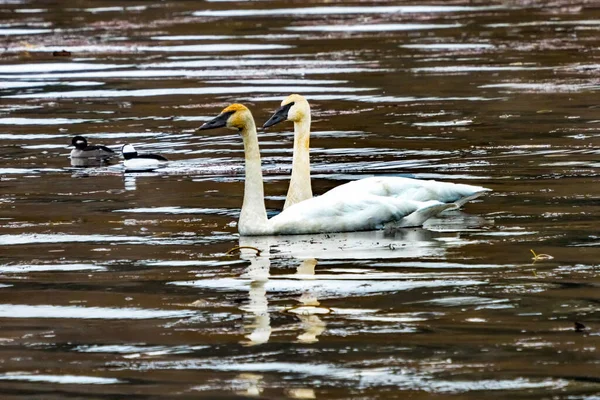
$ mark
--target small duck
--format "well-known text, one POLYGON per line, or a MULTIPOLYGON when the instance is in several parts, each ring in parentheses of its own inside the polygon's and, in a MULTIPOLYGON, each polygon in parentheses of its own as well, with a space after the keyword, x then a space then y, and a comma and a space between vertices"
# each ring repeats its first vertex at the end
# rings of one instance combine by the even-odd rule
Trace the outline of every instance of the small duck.
POLYGON ((151 171, 164 166, 169 160, 163 156, 156 154, 150 154, 146 153, 142 154, 138 154, 133 145, 127 144, 122 147, 122 153, 125 160, 124 165, 126 171, 151 171))
POLYGON ((70 146, 76 147, 71 151, 70 156, 72 158, 93 158, 104 159, 109 158, 115 155, 115 152, 111 149, 103 145, 97 145, 89 146, 86 138, 78 135, 72 138, 71 144, 70 146))

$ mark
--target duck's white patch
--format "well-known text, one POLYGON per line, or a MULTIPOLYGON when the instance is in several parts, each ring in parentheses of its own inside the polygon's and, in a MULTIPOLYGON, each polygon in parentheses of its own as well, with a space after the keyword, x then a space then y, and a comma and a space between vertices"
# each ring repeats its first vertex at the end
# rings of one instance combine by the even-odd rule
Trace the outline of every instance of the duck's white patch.
POLYGON ((122 152, 125 153, 135 153, 136 151, 133 145, 129 144, 125 144, 127 145, 123 146, 122 152))
POLYGON ((124 166, 126 171, 149 171, 166 166, 167 163, 164 161, 160 161, 155 159, 143 158, 135 158, 124 161, 124 166))

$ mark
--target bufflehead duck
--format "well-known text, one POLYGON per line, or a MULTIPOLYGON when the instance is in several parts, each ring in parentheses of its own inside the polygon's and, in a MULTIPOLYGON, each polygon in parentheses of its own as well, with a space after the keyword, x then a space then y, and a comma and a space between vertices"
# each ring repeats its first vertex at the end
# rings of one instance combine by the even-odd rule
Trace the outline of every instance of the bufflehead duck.
POLYGON ((161 167, 165 165, 168 159, 158 154, 138 154, 133 145, 127 144, 122 147, 122 153, 125 160, 124 165, 126 171, 150 171, 161 167))
POLYGON ((72 158, 109 158, 115 155, 115 152, 111 149, 105 146, 101 145, 97 145, 89 146, 86 138, 78 135, 72 138, 71 144, 70 146, 76 147, 71 151, 70 156, 72 158))

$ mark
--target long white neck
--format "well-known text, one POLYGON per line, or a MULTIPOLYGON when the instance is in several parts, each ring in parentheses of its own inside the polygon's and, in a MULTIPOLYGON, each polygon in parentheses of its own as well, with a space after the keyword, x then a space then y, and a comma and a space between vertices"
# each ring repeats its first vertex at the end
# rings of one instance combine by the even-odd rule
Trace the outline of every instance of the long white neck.
POLYGON ((254 121, 250 118, 247 122, 242 133, 244 145, 245 159, 245 180, 244 197, 238 227, 239 235, 257 235, 269 233, 269 225, 264 200, 264 192, 260 153, 256 129, 254 121))
POLYGON ((309 153, 310 145, 310 138, 311 116, 309 110, 300 121, 294 121, 294 138, 293 159, 291 179, 284 206, 284 209, 292 205, 313 197, 311 184, 310 169, 310 157, 309 153))

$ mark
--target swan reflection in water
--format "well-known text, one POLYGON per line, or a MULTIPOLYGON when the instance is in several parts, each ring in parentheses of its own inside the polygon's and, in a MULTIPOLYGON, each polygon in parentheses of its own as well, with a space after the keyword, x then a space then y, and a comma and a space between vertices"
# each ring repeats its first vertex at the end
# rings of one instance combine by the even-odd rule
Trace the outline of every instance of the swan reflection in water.
POLYGON ((248 304, 240 307, 241 310, 250 314, 253 316, 253 322, 245 326, 246 329, 251 330, 250 334, 246 335, 247 340, 240 342, 247 346, 267 343, 271 334, 270 317, 268 307, 267 291, 265 286, 269 279, 270 259, 269 260, 268 248, 258 254, 254 249, 248 248, 241 248, 240 258, 249 261, 250 264, 246 271, 241 277, 243 279, 250 279, 249 292, 249 300, 248 304))
MULTIPOLYGON (((326 323, 319 318, 319 315, 329 314, 332 309, 321 307, 316 294, 307 291, 298 298, 300 304, 287 310, 289 312, 295 314, 300 321, 303 332, 297 336, 297 342, 308 344, 318 342, 318 336, 326 330, 326 323)), ((296 274, 299 279, 315 279, 315 268, 317 264, 317 259, 306 259, 298 266, 296 274)))
MULTIPOLYGON (((434 262, 446 259, 446 252, 474 242, 460 237, 468 226, 480 230, 482 220, 475 220, 466 214, 456 212, 450 219, 445 216, 438 221, 432 221, 440 232, 421 228, 401 229, 390 232, 378 231, 290 236, 239 237, 240 257, 250 263, 240 276, 213 276, 191 281, 179 281, 172 284, 212 290, 236 292, 248 292, 248 302, 239 307, 244 317, 245 336, 240 342, 248 347, 268 343, 274 332, 299 331, 294 340, 303 343, 316 343, 327 328, 328 314, 335 314, 338 319, 348 315, 354 319, 359 307, 329 308, 326 300, 412 290, 422 288, 438 288, 480 285, 486 282, 477 279, 471 274, 458 274, 454 271, 446 273, 437 271, 427 272, 408 270, 404 267, 428 261, 434 262), (274 311, 296 316, 299 321, 291 326, 271 327, 271 315, 274 311), (345 264, 351 264, 354 260, 360 260, 361 268, 347 268, 345 264), (277 305, 269 304, 269 296, 277 295, 277 305), (276 273, 291 268, 295 269, 294 273, 276 273), (281 305, 286 299, 294 299, 291 304, 281 305), (319 269, 319 265, 324 262, 328 267, 319 269), (396 273, 389 268, 400 267, 396 273)), ((379 310, 362 310, 362 312, 376 312, 379 310)))
MULTIPOLYGON (((266 285, 270 277, 270 266, 271 260, 268 247, 264 247, 258 254, 252 247, 256 247, 249 244, 243 244, 240 240, 240 258, 249 261, 250 265, 241 278, 250 279, 248 304, 240 307, 242 311, 249 313, 253 317, 252 321, 244 326, 245 330, 250 332, 241 343, 247 346, 252 346, 267 343, 272 333, 266 285)), ((312 343, 318 341, 317 337, 325 330, 325 324, 316 314, 330 313, 329 309, 319 307, 320 303, 315 295, 308 290, 299 297, 297 306, 285 308, 284 311, 295 314, 301 322, 303 333, 298 335, 297 342, 312 343)), ((315 267, 318 263, 315 258, 301 261, 294 278, 299 279, 315 279, 315 267)))
MULTIPOLYGON (((245 330, 250 331, 240 343, 244 345, 251 346, 267 343, 271 335, 270 315, 268 305, 267 291, 265 286, 270 276, 270 247, 268 239, 260 242, 262 248, 259 253, 253 248, 257 241, 249 239, 247 244, 245 238, 240 238, 240 258, 248 260, 250 265, 241 277, 250 279, 248 304, 240 307, 242 311, 249 313, 253 317, 251 322, 244 325, 245 330)), ((301 321, 303 332, 297 336, 297 342, 310 344, 318 341, 317 337, 325 330, 326 324, 316 315, 309 312, 309 306, 318 310, 319 302, 315 296, 308 292, 301 295, 299 299, 301 307, 289 309, 296 314, 301 321)), ((263 391, 263 375, 254 373, 243 373, 236 376, 237 385, 244 389, 235 391, 240 395, 259 396, 263 391)), ((301 262, 297 269, 296 276, 300 279, 314 279, 317 259, 308 259, 301 262)), ((315 399, 316 395, 313 388, 292 388, 285 391, 289 398, 308 399, 315 399)))
MULTIPOLYGON (((294 314, 298 319, 300 332, 295 339, 298 343, 314 343, 326 329, 325 316, 333 311, 319 301, 319 297, 342 297, 349 294, 359 295, 368 291, 374 292, 406 290, 416 286, 431 284, 431 281, 407 279, 392 273, 373 271, 366 274, 362 270, 357 272, 345 270, 341 273, 315 273, 319 260, 348 260, 409 259, 443 258, 448 249, 458 247, 471 242, 460 238, 459 233, 440 233, 421 228, 395 230, 391 232, 376 231, 294 236, 239 237, 240 258, 247 260, 250 264, 240 278, 220 284, 213 282, 216 286, 223 288, 227 287, 239 290, 243 287, 249 290, 249 303, 239 308, 251 317, 252 321, 244 326, 248 333, 242 343, 249 346, 267 343, 272 333, 270 314, 274 310, 294 314), (269 307, 267 292, 300 294, 296 304, 278 308, 269 307), (297 269, 293 274, 271 274, 271 262, 284 263, 292 261, 297 269), (247 283, 242 286, 242 279, 247 283)), ((193 286, 203 286, 204 281, 195 281, 193 286)), ((455 280, 448 280, 446 284, 456 284, 455 280)), ((444 285, 443 281, 433 283, 437 285, 444 285)))

